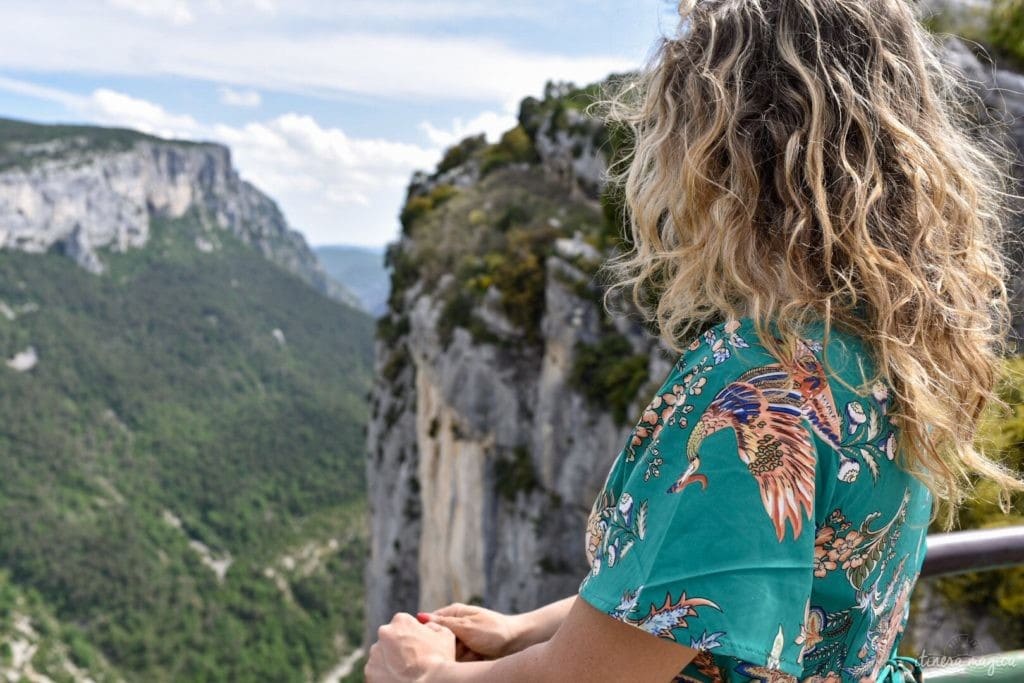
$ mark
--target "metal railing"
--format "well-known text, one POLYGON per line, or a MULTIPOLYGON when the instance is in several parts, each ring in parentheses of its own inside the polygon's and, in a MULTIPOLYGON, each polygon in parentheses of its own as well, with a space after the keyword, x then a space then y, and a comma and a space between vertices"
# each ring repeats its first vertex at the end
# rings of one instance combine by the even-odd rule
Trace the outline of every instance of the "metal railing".
MULTIPOLYGON (((1024 526, 933 534, 927 536, 927 551, 920 576, 924 578, 998 569, 1013 566, 1024 565, 1024 526)), ((1024 649, 1000 653, 960 658, 951 657, 937 666, 929 666, 927 661, 922 662, 925 683, 968 683, 984 681, 988 683, 1019 683, 1024 681, 1024 649)))
POLYGON ((927 550, 920 576, 923 578, 937 576, 989 570, 1024 564, 1024 526, 1005 527, 927 535, 927 550))

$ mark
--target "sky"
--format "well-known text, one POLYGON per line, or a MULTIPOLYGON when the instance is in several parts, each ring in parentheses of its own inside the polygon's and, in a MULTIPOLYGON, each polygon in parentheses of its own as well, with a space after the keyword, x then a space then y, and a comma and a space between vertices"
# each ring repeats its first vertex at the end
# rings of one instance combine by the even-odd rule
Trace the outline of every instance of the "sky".
POLYGON ((399 232, 398 216, 412 171, 432 171, 446 147, 471 134, 485 133, 492 142, 513 125, 521 98, 541 95, 546 80, 566 80, 582 85, 645 63, 658 37, 674 31, 675 4, 669 0, 24 0, 0 0, 0 116, 40 122, 68 122, 123 126, 162 136, 213 141, 228 145, 240 174, 278 201, 292 227, 302 232, 312 245, 345 244, 379 247, 393 240, 399 232))

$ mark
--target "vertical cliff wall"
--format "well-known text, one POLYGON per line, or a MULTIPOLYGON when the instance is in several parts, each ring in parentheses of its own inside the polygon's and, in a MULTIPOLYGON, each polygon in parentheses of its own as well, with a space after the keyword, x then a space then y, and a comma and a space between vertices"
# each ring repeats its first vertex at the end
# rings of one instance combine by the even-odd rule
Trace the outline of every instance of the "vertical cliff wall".
MULTIPOLYGON (((650 336, 621 322, 621 332, 602 314, 591 278, 612 232, 599 199, 609 140, 603 128, 580 113, 584 92, 552 85, 545 100, 524 100, 520 124, 495 146, 473 137, 451 150, 434 175, 418 174, 410 187, 403 237, 388 250, 394 285, 389 312, 378 327, 377 370, 368 435, 373 547, 367 574, 369 630, 400 609, 433 608, 452 601, 479 601, 506 610, 522 610, 574 592, 581 575, 583 526, 589 505, 627 433, 624 404, 614 416, 610 404, 584 387, 597 354, 621 368, 631 400, 642 382, 667 370, 667 355, 653 353, 650 336)), ((610 382, 596 381, 588 388, 598 392, 610 382)))

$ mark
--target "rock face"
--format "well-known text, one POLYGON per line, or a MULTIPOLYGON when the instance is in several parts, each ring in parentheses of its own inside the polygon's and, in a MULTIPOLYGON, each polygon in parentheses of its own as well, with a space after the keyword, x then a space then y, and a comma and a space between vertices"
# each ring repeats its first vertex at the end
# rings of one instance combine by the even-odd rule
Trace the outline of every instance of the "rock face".
MULTIPOLYGON (((955 37, 945 40, 945 52, 947 60, 962 70, 994 118, 1003 124, 1005 133, 1009 138, 1010 148, 1017 150, 1014 170, 1018 180, 1017 194, 1024 194, 1024 74, 982 64, 966 43, 955 37)), ((1014 300, 1015 314, 1014 329, 1019 341, 1024 339, 1024 271, 1020 270, 1024 262, 1024 256, 1016 246, 1013 253, 1016 261, 1010 289, 1014 300)), ((1024 202, 1018 201, 1015 206, 1018 215, 1024 216, 1024 202)), ((1019 225, 1016 234, 1022 234, 1019 225)))
MULTIPOLYGON (((410 186, 410 199, 429 196, 440 186, 459 188, 459 195, 446 204, 437 224, 406 235, 390 248, 392 261, 419 257, 426 245, 445 242, 431 230, 463 232, 452 249, 459 249, 494 230, 474 212, 505 219, 519 209, 505 209, 501 193, 510 187, 535 183, 554 188, 550 205, 536 192, 530 193, 532 225, 547 234, 545 246, 535 264, 541 315, 530 335, 511 322, 500 291, 492 285, 472 304, 472 322, 445 332, 455 296, 465 285, 457 273, 443 273, 433 282, 428 275, 403 290, 395 289, 384 327, 401 329, 397 335, 385 332, 376 344, 377 381, 371 395, 372 418, 368 430, 372 550, 367 572, 367 637, 395 611, 437 607, 452 601, 482 601, 495 609, 522 611, 575 592, 585 569, 583 530, 589 507, 630 427, 584 397, 574 376, 580 349, 601 342, 612 328, 590 289, 593 262, 600 252, 583 238, 602 229, 603 217, 597 203, 604 152, 596 152, 601 128, 556 105, 570 92, 566 86, 550 86, 545 102, 524 102, 522 126, 532 129, 539 164, 511 164, 482 181, 478 158, 430 176, 419 172, 410 186), (465 226, 466 209, 474 226, 465 226)), ((624 347, 642 357, 646 376, 663 378, 668 369, 668 354, 654 353, 655 340, 622 320, 624 347)), ((461 257, 471 260, 479 244, 461 257)))
POLYGON ((1024 75, 1005 69, 984 66, 966 43, 957 38, 949 38, 945 43, 945 53, 947 61, 957 66, 970 79, 986 104, 999 120, 1005 124, 1018 152, 1018 161, 1024 164, 1024 75))
MULTIPOLYGON (((100 250, 124 251, 146 245, 153 218, 177 219, 191 212, 209 231, 227 230, 258 249, 265 257, 330 297, 352 304, 351 293, 327 277, 299 232, 290 229, 276 203, 249 183, 241 179, 231 162, 229 149, 219 145, 167 141, 122 130, 118 146, 96 144, 108 129, 80 127, 69 133, 63 128, 0 121, 3 125, 17 125, 20 135, 4 141, 0 162, 0 248, 37 252, 58 248, 85 269, 98 274, 105 270, 100 250)), ((197 249, 209 251, 216 240, 197 243, 197 249)))
MULTIPOLYGON (((373 552, 367 574, 369 623, 372 628, 400 609, 434 608, 453 601, 485 600, 493 608, 513 611, 526 609, 574 593, 583 574, 583 525, 590 505, 628 431, 605 411, 589 406, 570 380, 578 342, 597 341, 602 317, 595 302, 578 298, 558 276, 584 279, 583 273, 554 255, 547 260, 543 345, 530 360, 511 355, 496 345, 477 343, 466 329, 456 328, 449 346, 444 349, 436 331, 443 304, 429 293, 416 296, 410 315, 411 362, 393 384, 411 389, 395 393, 378 383, 375 390, 378 412, 391 418, 371 421, 369 430, 373 552)), ((668 366, 663 359, 652 359, 652 376, 664 376, 668 366)), ((649 346, 651 341, 638 334, 636 343, 649 346)), ((379 348, 378 358, 387 359, 387 349, 379 348)))
MULTIPOLYGON (((393 289, 389 310, 379 325, 368 440, 372 546, 367 571, 367 640, 394 612, 434 608, 452 601, 479 601, 501 611, 523 611, 575 592, 586 570, 583 537, 585 517, 614 457, 625 444, 631 423, 675 358, 627 317, 609 318, 593 294, 594 263, 608 253, 607 212, 597 206, 608 140, 576 111, 582 91, 551 85, 544 100, 524 99, 519 124, 529 135, 540 162, 511 164, 487 176, 477 155, 430 175, 418 172, 410 185, 408 207, 433 207, 406 225, 401 238, 389 247, 393 289), (625 368, 631 361, 649 383, 632 385, 634 399, 616 416, 611 392, 596 397, 580 369, 603 364, 625 368), (544 243, 528 276, 499 284, 507 261, 516 257, 524 269, 532 256, 513 251, 529 234, 544 243), (532 282, 538 291, 536 329, 525 329, 509 323, 531 300, 507 301, 532 282), (522 196, 505 197, 514 187, 526 188, 522 196), (555 197, 547 205, 543 187, 555 197)), ((1001 112, 1018 115, 1017 140, 1024 147, 1021 76, 997 71, 999 85, 1019 91, 1001 93, 1001 112)), ((949 53, 985 84, 992 78, 956 40, 949 53)), ((942 649, 920 628, 913 641, 933 652, 942 649)))

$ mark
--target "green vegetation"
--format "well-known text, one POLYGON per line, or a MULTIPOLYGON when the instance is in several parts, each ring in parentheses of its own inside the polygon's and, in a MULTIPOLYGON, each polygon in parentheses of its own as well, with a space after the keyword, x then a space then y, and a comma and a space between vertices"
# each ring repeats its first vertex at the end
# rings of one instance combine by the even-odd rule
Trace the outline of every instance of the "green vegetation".
POLYGON ((365 656, 361 658, 354 664, 352 672, 342 680, 342 683, 364 683, 365 679, 364 670, 366 663, 366 658, 365 656))
POLYGON ((0 316, 0 346, 6 359, 32 345, 39 365, 24 373, 0 366, 5 381, 0 403, 5 418, 0 437, 0 518, 7 520, 0 538, 0 565, 9 570, 10 582, 73 632, 57 637, 83 667, 101 659, 130 681, 304 681, 334 665, 345 647, 362 639, 362 567, 366 552, 363 433, 371 371, 372 318, 325 298, 224 231, 216 233, 221 249, 208 254, 196 250, 197 220, 157 223, 146 249, 102 254, 111 272, 97 278, 60 255, 0 252, 0 299, 20 314, 12 320, 0 316), (222 582, 189 542, 205 543, 213 556, 232 559, 222 582))
MULTIPOLYGON (((937 580, 938 589, 955 609, 965 607, 988 613, 996 619, 997 625, 992 631, 1007 648, 1019 648, 1024 640, 1024 566, 1000 570, 960 575, 937 580)), ((1001 383, 1000 395, 1013 408, 1013 414, 1007 420, 990 413, 984 423, 979 441, 1004 463, 1019 472, 1024 471, 1024 358, 1015 358, 1007 362, 1007 371, 1001 383)), ((962 510, 958 519, 960 528, 990 528, 1024 524, 1024 494, 1017 494, 1012 501, 1012 513, 1006 516, 999 508, 995 488, 990 482, 980 482, 971 503, 962 510)))
MULTIPOLYGON (((411 240, 389 247, 385 261, 391 272, 390 313, 379 321, 378 337, 394 340, 409 328, 398 325, 404 292, 417 282, 442 297, 441 340, 447 345, 456 326, 468 329, 479 343, 500 343, 510 348, 521 345, 532 346, 540 342, 540 323, 544 308, 546 258, 552 253, 555 239, 579 231, 592 243, 600 241, 597 235, 605 230, 603 214, 590 203, 566 199, 563 188, 553 185, 538 169, 511 166, 511 162, 536 161, 534 148, 523 125, 509 130, 496 145, 459 144, 448 151, 466 163, 469 154, 478 154, 489 169, 475 185, 454 191, 442 183, 426 194, 411 196, 402 212, 403 233, 411 240), (492 287, 500 294, 498 310, 520 333, 508 338, 490 329, 475 313, 492 287), (454 282, 439 288, 442 276, 454 275, 454 282)), ((449 164, 441 162, 435 177, 449 164)))
MULTIPOLYGON (((482 171, 479 183, 460 189, 456 197, 443 190, 444 202, 437 202, 438 189, 410 198, 402 214, 403 233, 410 239, 389 249, 387 260, 392 276, 390 312, 378 322, 378 337, 396 345, 410 329, 402 312, 404 292, 416 282, 442 299, 437 333, 446 347, 458 327, 468 330, 477 343, 498 344, 509 350, 534 347, 542 341, 540 326, 545 307, 547 276, 545 262, 552 253, 555 239, 577 234, 601 252, 628 247, 624 199, 619 188, 608 188, 597 205, 568 198, 564 188, 550 181, 539 168, 522 171, 509 165, 514 161, 538 162, 535 139, 546 117, 554 129, 589 138, 612 159, 620 159, 629 149, 631 138, 623 127, 608 129, 585 121, 585 113, 600 91, 598 83, 580 89, 570 84, 547 82, 544 99, 525 98, 520 105, 519 124, 505 133, 499 143, 487 146, 482 136, 472 136, 448 149, 432 178, 479 157, 482 171), (521 334, 508 336, 491 329, 477 314, 495 291, 500 295, 497 309, 521 334), (454 277, 442 288, 444 276, 454 277)), ((578 349, 573 379, 589 399, 612 410, 617 420, 625 423, 628 408, 646 379, 646 359, 632 352, 627 341, 611 329, 605 341, 578 349)), ((599 291, 589 282, 566 282, 579 297, 600 303, 599 291)), ((405 354, 395 352, 385 367, 389 376, 396 377, 405 364, 405 354)), ((586 277, 594 276, 598 264, 571 259, 586 277)))
POLYGON ((602 193, 600 200, 604 218, 603 230, 599 233, 596 246, 600 249, 607 249, 612 248, 627 252, 632 246, 632 240, 628 222, 628 216, 624 189, 619 185, 608 185, 602 193))
MULTIPOLYGON (((47 125, 0 118, 0 170, 34 164, 39 160, 66 157, 69 151, 125 151, 141 141, 164 141, 159 138, 128 129, 90 126, 54 124, 47 125)), ((180 145, 205 144, 186 141, 174 141, 180 145)))
POLYGON ((522 126, 518 125, 504 133, 497 144, 491 145, 483 151, 482 158, 481 175, 485 175, 495 169, 514 163, 532 163, 539 160, 533 141, 522 126))
POLYGON ((616 331, 610 329, 594 344, 578 343, 571 375, 571 382, 575 389, 596 406, 610 410, 617 424, 625 424, 629 417, 628 407, 638 398, 640 390, 648 379, 648 355, 634 352, 628 340, 616 331))
MULTIPOLYGON (((160 141, 160 138, 129 129, 88 125, 40 124, 11 119, 0 118, 0 146, 13 143, 24 144, 36 144, 50 141, 84 136, 90 140, 95 150, 114 145, 128 145, 141 140, 160 141)), ((182 142, 182 144, 196 144, 194 143, 182 142)))
POLYGON ((411 229, 411 225, 420 217, 443 204, 458 192, 454 185, 442 184, 436 187, 428 194, 424 196, 414 196, 409 198, 400 215, 400 221, 403 227, 403 231, 407 233, 411 229))
POLYGON ((466 137, 458 143, 448 148, 438 165, 436 171, 435 176, 445 172, 463 164, 472 156, 487 146, 486 135, 482 133, 480 134, 466 137))
POLYGON ((500 457, 495 460, 494 467, 496 490, 501 497, 510 502, 514 502, 520 492, 527 494, 541 487, 539 476, 535 469, 529 451, 524 447, 517 447, 510 456, 500 457))
POLYGON ((484 261, 490 265, 489 271, 490 281, 502 294, 502 310, 506 317, 523 332, 527 343, 534 345, 540 342, 540 322, 544 311, 545 285, 544 259, 549 252, 553 237, 551 229, 535 228, 531 229, 510 229, 506 235, 504 250, 488 252, 484 261))
POLYGON ((971 42, 980 43, 988 53, 988 58, 994 60, 1000 67, 1024 70, 1024 0, 992 0, 989 6, 967 4, 952 7, 949 11, 937 13, 925 18, 924 25, 933 32, 957 34, 971 42))
POLYGON ((14 644, 36 647, 32 662, 32 668, 55 681, 72 683, 74 679, 72 673, 76 668, 87 671, 93 679, 102 683, 116 679, 102 655, 86 641, 80 629, 73 625, 62 623, 55 619, 40 596, 34 590, 22 588, 11 583, 8 572, 0 570, 0 669, 14 666, 14 644))
POLYGON ((469 331, 477 343, 494 343, 501 340, 489 330, 484 322, 473 313, 478 300, 472 292, 456 287, 449 294, 443 301, 443 306, 437 326, 438 335, 443 348, 447 349, 451 342, 456 328, 463 328, 469 331))
POLYGON ((545 83, 543 99, 539 100, 533 97, 527 97, 520 104, 519 116, 520 124, 531 139, 535 141, 542 122, 549 118, 551 122, 550 128, 551 132, 564 131, 573 135, 588 136, 591 127, 581 122, 574 124, 570 122, 569 111, 583 115, 600 94, 600 83, 596 82, 581 88, 566 82, 555 82, 550 80, 545 83))
POLYGON ((988 39, 999 50, 1013 57, 1018 65, 1024 65, 1024 0, 993 0, 990 18, 988 39))

